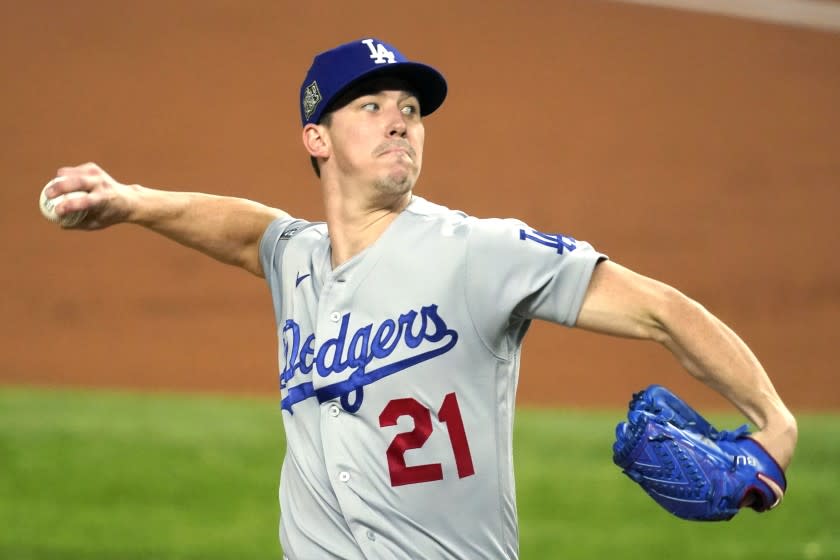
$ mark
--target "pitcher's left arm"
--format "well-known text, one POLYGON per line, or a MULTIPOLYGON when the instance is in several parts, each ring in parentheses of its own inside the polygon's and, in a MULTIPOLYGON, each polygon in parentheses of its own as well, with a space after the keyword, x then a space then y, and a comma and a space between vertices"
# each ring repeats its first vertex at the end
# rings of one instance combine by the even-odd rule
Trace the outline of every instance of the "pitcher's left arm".
POLYGON ((603 261, 596 267, 575 326, 591 331, 617 336, 657 341, 670 350, 688 372, 734 404, 760 430, 753 435, 785 470, 791 462, 797 439, 797 425, 794 417, 777 393, 769 377, 755 355, 736 333, 701 305, 671 286, 639 274, 611 261, 603 261))

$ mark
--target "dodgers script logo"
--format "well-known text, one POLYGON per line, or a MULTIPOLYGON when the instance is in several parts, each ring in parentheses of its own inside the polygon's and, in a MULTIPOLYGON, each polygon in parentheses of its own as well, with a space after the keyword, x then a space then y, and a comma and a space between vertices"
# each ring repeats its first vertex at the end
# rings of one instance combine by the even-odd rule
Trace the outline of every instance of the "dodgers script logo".
POLYGON ((339 397, 342 407, 349 412, 356 412, 362 404, 364 386, 446 353, 454 347, 458 339, 458 333, 449 327, 438 312, 438 306, 433 304, 403 313, 396 319, 387 319, 377 325, 369 324, 349 333, 350 313, 343 314, 338 335, 325 341, 316 347, 314 334, 302 335, 299 324, 289 318, 284 325, 281 333, 284 367, 280 374, 280 389, 288 388, 287 395, 281 402, 281 408, 293 413, 291 406, 315 395, 320 403, 339 397), (290 381, 299 376, 316 375, 323 379, 350 369, 349 377, 335 383, 315 388, 312 381, 303 381, 292 387, 288 387, 290 381))

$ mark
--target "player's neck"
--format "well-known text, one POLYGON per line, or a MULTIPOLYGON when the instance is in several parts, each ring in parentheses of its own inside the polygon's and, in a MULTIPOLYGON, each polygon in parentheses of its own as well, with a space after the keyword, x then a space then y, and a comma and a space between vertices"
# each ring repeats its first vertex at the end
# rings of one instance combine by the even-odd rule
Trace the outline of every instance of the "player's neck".
POLYGON ((378 196, 373 199, 367 199, 363 197, 347 197, 335 192, 331 193, 325 192, 325 208, 331 247, 333 269, 342 264, 372 245, 411 201, 411 192, 389 197, 378 196))

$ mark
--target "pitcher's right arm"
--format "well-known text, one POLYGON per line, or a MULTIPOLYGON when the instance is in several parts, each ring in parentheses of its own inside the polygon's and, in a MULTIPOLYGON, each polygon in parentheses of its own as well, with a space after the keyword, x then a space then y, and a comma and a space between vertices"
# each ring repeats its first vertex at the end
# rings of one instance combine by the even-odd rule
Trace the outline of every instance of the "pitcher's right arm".
POLYGON ((80 166, 59 168, 57 175, 65 179, 54 184, 47 193, 50 198, 72 191, 85 191, 89 196, 66 200, 55 209, 59 215, 83 209, 88 210, 88 216, 75 229, 96 230, 120 223, 133 223, 147 228, 190 248, 195 249, 224 263, 240 267, 260 277, 264 276, 259 257, 259 242, 267 227, 274 219, 287 216, 285 212, 250 200, 195 192, 178 192, 153 189, 137 185, 128 185, 117 182, 96 164, 89 163, 80 166))

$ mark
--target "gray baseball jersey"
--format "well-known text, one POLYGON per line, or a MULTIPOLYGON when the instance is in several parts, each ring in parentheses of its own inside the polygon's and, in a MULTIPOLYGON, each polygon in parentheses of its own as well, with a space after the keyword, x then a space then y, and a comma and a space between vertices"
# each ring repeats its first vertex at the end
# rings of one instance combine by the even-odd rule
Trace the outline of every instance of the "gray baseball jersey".
POLYGON ((326 225, 288 218, 273 221, 262 238, 259 256, 272 294, 279 339, 281 404, 287 444, 280 482, 281 544, 289 560, 330 559, 509 559, 518 557, 518 537, 511 439, 521 342, 531 320, 537 318, 573 326, 597 261, 604 258, 588 244, 566 236, 538 232, 515 220, 477 219, 416 197, 372 246, 333 270, 326 225))

